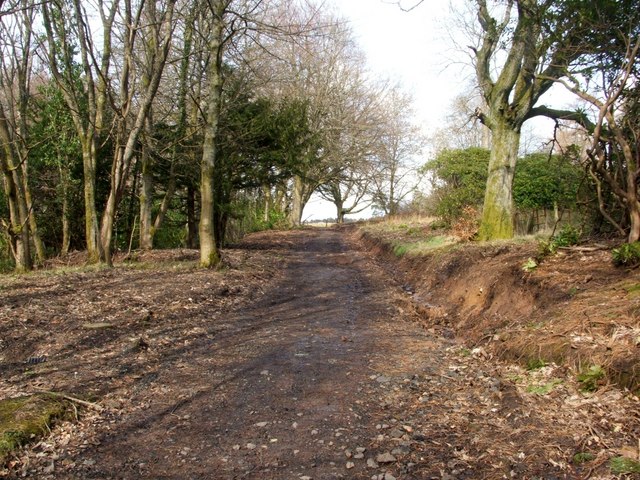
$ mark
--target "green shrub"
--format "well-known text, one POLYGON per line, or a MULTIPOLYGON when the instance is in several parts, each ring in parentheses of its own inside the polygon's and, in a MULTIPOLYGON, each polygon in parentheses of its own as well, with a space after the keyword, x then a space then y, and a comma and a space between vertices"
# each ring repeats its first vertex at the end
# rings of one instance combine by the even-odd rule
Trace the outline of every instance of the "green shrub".
POLYGON ((439 151, 436 157, 425 164, 422 168, 422 172, 432 174, 434 179, 433 194, 436 201, 435 208, 433 213, 441 219, 447 227, 464 215, 463 209, 467 206, 481 205, 483 201, 488 172, 490 153, 489 149, 475 148, 446 150, 439 151))
MULTIPOLYGON (((422 173, 430 175, 432 179, 432 189, 431 196, 433 204, 431 213, 439 217, 449 226, 462 216, 464 207, 482 205, 485 194, 490 156, 490 150, 475 147, 464 149, 447 149, 439 151, 436 156, 421 168, 422 173)), ((514 178, 513 191, 514 204, 518 210, 563 209, 575 209, 577 196, 583 177, 583 170, 568 157, 554 155, 550 157, 547 153, 534 153, 519 159, 514 178)))
POLYGON ((595 459, 596 457, 592 453, 586 452, 579 452, 573 456, 573 463, 577 465, 584 463, 589 462, 595 459))
POLYGON ((528 258, 526 262, 524 262, 522 266, 522 270, 527 273, 529 273, 535 270, 538 266, 538 262, 536 262, 536 260, 532 258, 528 258))
POLYGON ((566 225, 561 228, 560 232, 553 236, 553 242, 556 247, 567 247, 579 244, 581 234, 579 229, 571 225, 566 225))
POLYGON ((612 250, 612 255, 613 263, 618 266, 636 266, 640 264, 640 242, 635 242, 633 243, 626 243, 612 250))
POLYGON ((605 372, 603 368, 599 365, 592 365, 588 370, 584 371, 578 375, 577 379, 581 384, 581 390, 589 392, 596 391, 601 381, 605 376, 605 372))
POLYGON ((577 245, 580 240, 581 234, 580 230, 572 225, 565 225, 560 230, 560 231, 547 241, 540 242, 539 247, 539 253, 543 256, 551 255, 555 254, 560 247, 567 247, 577 245))

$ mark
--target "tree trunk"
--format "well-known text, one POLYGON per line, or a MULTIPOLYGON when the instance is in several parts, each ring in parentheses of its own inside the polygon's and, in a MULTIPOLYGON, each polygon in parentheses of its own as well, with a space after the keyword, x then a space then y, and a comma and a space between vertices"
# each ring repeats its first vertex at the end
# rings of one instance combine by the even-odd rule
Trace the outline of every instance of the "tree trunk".
POLYGON ((201 207, 199 228, 200 246, 200 264, 204 267, 211 267, 216 265, 220 259, 215 237, 214 210, 213 179, 215 168, 215 133, 210 132, 211 128, 210 125, 207 129, 203 146, 203 156, 201 164, 201 207))
POLYGON ((227 227, 228 223, 229 215, 217 208, 214 217, 214 232, 217 245, 218 248, 222 248, 226 239, 227 227))
POLYGON ((101 224, 101 230, 100 237, 104 252, 104 258, 107 265, 112 266, 113 265, 112 258, 112 244, 113 230, 118 201, 117 201, 115 192, 112 190, 109 195, 107 201, 103 214, 101 224))
MULTIPOLYGON (((100 234, 104 256, 107 265, 112 266, 112 242, 115 220, 118 208, 124 189, 125 180, 128 176, 131 156, 125 154, 126 148, 120 141, 116 141, 116 151, 114 155, 111 172, 111 186, 102 217, 100 234)), ((131 136, 135 135, 134 131, 129 133, 128 140, 131 141, 131 136)), ((123 133, 120 134, 127 138, 123 133)))
POLYGON ((33 203, 28 181, 27 161, 22 161, 23 169, 22 179, 24 183, 24 192, 27 210, 29 215, 29 224, 31 236, 35 250, 37 261, 40 264, 44 263, 46 256, 45 248, 40 235, 34 210, 33 203))
POLYGON ((306 202, 305 199, 305 185, 303 180, 300 176, 296 175, 293 180, 293 186, 291 202, 291 209, 289 213, 289 222, 292 227, 300 227, 302 220, 303 210, 306 202))
POLYGON ((342 224, 344 223, 344 219, 345 213, 343 206, 343 202, 334 199, 334 203, 336 207, 337 213, 336 220, 338 224, 342 224))
POLYGON ((186 242, 187 248, 193 249, 197 248, 197 224, 195 204, 195 189, 189 185, 187 188, 187 197, 186 201, 187 207, 187 237, 186 242))
POLYGON ((60 251, 61 255, 66 255, 69 253, 70 245, 70 231, 69 206, 69 172, 62 166, 62 162, 59 157, 58 162, 58 166, 59 170, 62 200, 62 243, 60 251))
POLYGON ((0 106, 0 172, 2 172, 9 209, 10 219, 10 225, 5 225, 15 262, 15 270, 21 273, 32 269, 29 236, 29 213, 24 192, 24 181, 22 177, 23 171, 20 165, 20 160, 14 145, 8 121, 1 103, 0 106))
POLYGON ((140 207, 140 248, 143 250, 151 250, 153 247, 153 238, 154 234, 152 224, 153 185, 153 176, 151 172, 151 159, 147 147, 144 145, 141 160, 141 178, 140 207))
POLYGON ((273 206, 279 213, 283 213, 287 211, 286 186, 279 183, 276 188, 276 192, 275 199, 273 202, 273 206))
POLYGON ((270 219, 271 201, 271 188, 268 184, 263 186, 264 200, 264 210, 263 219, 266 225, 268 224, 270 219))
POLYGON ((170 168, 169 179, 166 191, 159 209, 154 221, 151 231, 151 245, 153 248, 153 239, 156 233, 161 227, 174 195, 176 187, 176 183, 174 167, 174 163, 172 163, 170 168))
POLYGON ((5 189, 8 201, 10 218, 10 225, 5 225, 15 263, 15 272, 22 273, 31 270, 32 266, 29 238, 28 213, 23 193, 21 191, 22 186, 16 168, 10 163, 0 153, 1 169, 4 177, 5 189))
POLYGON ((479 234, 481 240, 504 239, 512 238, 514 234, 514 228, 513 219, 514 207, 512 195, 512 188, 520 140, 520 130, 501 123, 492 130, 493 145, 491 151, 487 185, 479 234))
POLYGON ((87 250, 88 264, 94 264, 104 261, 104 253, 100 239, 98 219, 96 204, 95 179, 96 161, 96 148, 94 139, 83 141, 82 149, 83 151, 83 178, 85 213, 85 238, 87 250))
POLYGON ((629 208, 630 228, 628 239, 628 243, 636 242, 640 240, 640 203, 636 200, 629 203, 628 210, 629 208))
POLYGON ((221 108, 222 78, 222 60, 221 51, 223 47, 223 21, 222 17, 224 6, 219 2, 214 2, 213 23, 209 45, 209 51, 212 57, 210 61, 209 72, 209 81, 210 81, 206 124, 204 130, 203 152, 201 162, 201 205, 199 231, 200 243, 200 265, 206 268, 214 266, 219 262, 219 253, 215 236, 214 215, 215 211, 214 204, 214 178, 216 162, 218 126, 221 108))
POLYGON ((388 217, 393 218, 397 215, 397 209, 395 197, 396 173, 396 169, 394 165, 394 168, 391 168, 389 182, 389 196, 388 200, 387 213, 388 217))

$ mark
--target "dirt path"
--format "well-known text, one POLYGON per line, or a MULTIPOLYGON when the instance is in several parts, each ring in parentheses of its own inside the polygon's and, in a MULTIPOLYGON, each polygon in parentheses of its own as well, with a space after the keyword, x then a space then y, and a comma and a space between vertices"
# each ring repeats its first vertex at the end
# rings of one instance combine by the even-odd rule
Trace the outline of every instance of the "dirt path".
POLYGON ((285 274, 257 303, 232 313, 225 320, 228 327, 166 361, 163 369, 146 387, 159 391, 148 409, 121 420, 98 447, 84 452, 93 464, 80 473, 88 478, 299 478, 306 475, 315 479, 369 477, 380 469, 366 469, 366 459, 375 455, 370 439, 378 434, 368 404, 379 400, 366 391, 372 383, 371 376, 386 373, 383 365, 402 369, 393 359, 405 349, 400 337, 425 336, 417 326, 389 331, 388 326, 397 309, 388 302, 389 294, 382 279, 371 273, 366 262, 346 245, 343 236, 335 231, 318 231, 291 234, 293 245, 286 252, 285 274), (356 456, 358 447, 366 448, 364 458, 351 460, 356 466, 347 471, 347 448, 356 456))
POLYGON ((27 477, 34 470, 39 478, 114 479, 350 479, 581 478, 591 472, 574 469, 567 460, 586 445, 595 426, 579 424, 589 421, 588 410, 607 406, 575 404, 570 415, 552 402, 542 413, 537 398, 523 399, 481 351, 468 352, 437 331, 427 331, 411 318, 409 296, 362 251, 357 251, 342 231, 332 230, 287 232, 284 240, 271 244, 267 237, 259 237, 242 248, 270 251, 283 271, 254 302, 205 321, 188 341, 175 334, 176 344, 157 353, 154 367, 119 369, 120 374, 131 374, 126 401, 106 400, 107 412, 90 414, 84 421, 86 428, 74 432, 72 425, 53 435, 52 441, 39 444, 49 470, 21 468, 27 477))

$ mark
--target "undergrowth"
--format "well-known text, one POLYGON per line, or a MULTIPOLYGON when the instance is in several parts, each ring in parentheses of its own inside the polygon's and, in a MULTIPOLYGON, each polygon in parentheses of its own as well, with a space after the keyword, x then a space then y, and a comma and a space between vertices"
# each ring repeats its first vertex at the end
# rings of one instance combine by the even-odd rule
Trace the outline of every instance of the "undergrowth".
POLYGON ((614 264, 618 266, 626 266, 631 267, 640 265, 640 242, 636 242, 632 243, 626 243, 612 250, 612 259, 614 264))
POLYGON ((579 243, 581 236, 580 230, 571 225, 564 225, 560 231, 548 240, 540 242, 539 247, 539 253, 542 258, 549 255, 553 255, 557 252, 559 248, 573 246, 579 243))
POLYGON ((581 386, 581 390, 585 391, 590 392, 597 390, 600 384, 605 377, 605 372, 603 368, 599 365, 593 365, 580 373, 577 377, 578 382, 580 382, 581 386))

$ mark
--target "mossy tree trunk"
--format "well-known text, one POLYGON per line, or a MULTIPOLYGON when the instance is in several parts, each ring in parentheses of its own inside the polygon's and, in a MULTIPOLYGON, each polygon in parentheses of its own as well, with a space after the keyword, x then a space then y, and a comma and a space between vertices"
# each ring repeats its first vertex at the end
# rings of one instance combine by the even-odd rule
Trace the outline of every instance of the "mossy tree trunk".
POLYGON ((520 130, 504 124, 493 129, 493 144, 490 157, 488 177, 485 193, 484 205, 479 235, 481 240, 498 239, 507 239, 514 236, 514 205, 512 193, 513 183, 520 140, 520 130))
POLYGON ((31 247, 34 247, 37 260, 41 264, 45 259, 45 250, 39 234, 29 183, 29 153, 31 146, 29 122, 32 95, 33 41, 33 26, 35 21, 36 7, 32 2, 22 1, 12 14, 0 18, 0 36, 3 40, 4 54, 0 61, 0 170, 3 174, 10 213, 9 223, 4 225, 9 238, 16 265, 16 270, 25 271, 32 268, 31 247))
POLYGON ((204 133, 203 148, 201 162, 200 188, 201 192, 199 233, 200 247, 200 263, 202 267, 209 268, 218 264, 220 259, 215 224, 215 201, 214 180, 218 147, 217 143, 222 97, 222 62, 224 43, 224 14, 228 2, 224 0, 215 0, 209 4, 211 16, 211 27, 209 31, 208 50, 211 55, 208 72, 209 88, 207 103, 207 115, 204 133))
POLYGON ((15 263, 15 271, 21 273, 32 269, 29 235, 29 213, 25 196, 22 175, 23 171, 18 164, 19 159, 12 140, 10 128, 3 107, 0 103, 0 144, 2 148, 0 152, 0 170, 3 176, 5 192, 7 197, 9 209, 9 223, 3 226, 8 236, 15 263))

